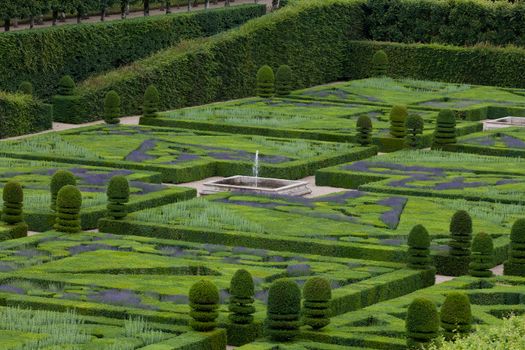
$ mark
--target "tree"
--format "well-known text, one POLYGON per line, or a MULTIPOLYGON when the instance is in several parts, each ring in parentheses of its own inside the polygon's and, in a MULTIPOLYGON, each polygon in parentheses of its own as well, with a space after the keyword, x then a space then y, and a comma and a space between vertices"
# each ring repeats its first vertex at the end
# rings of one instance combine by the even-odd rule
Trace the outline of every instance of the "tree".
POLYGON ((104 103, 104 113, 103 118, 107 124, 118 124, 121 116, 121 104, 120 97, 116 91, 110 90, 106 95, 104 103))
POLYGON ((255 307, 253 306, 254 298, 254 286, 253 279, 250 273, 243 269, 237 270, 232 279, 230 285, 230 294, 231 294, 229 306, 230 313, 229 318, 232 323, 244 325, 245 324, 249 324, 253 322, 253 314, 255 311, 255 307))
POLYGON ((402 105, 393 106, 390 112, 390 134, 395 138, 404 138, 406 135, 406 128, 405 124, 408 113, 407 107, 402 105))
POLYGON ((271 67, 267 65, 264 65, 258 70, 257 75, 257 95, 262 98, 270 98, 274 95, 275 89, 275 79, 273 71, 271 67))
POLYGON ((3 191, 3 207, 2 211, 1 220, 10 225, 14 225, 20 223, 24 221, 23 216, 23 190, 21 185, 18 182, 10 181, 5 184, 3 191))
POLYGON ((413 227, 409 234, 408 239, 408 267, 415 269, 427 269, 431 267, 430 248, 431 240, 427 230, 424 226, 419 224, 413 227))
POLYGON ((469 214, 464 210, 460 210, 456 211, 451 219, 449 230, 451 235, 451 239, 449 242, 450 251, 450 255, 460 257, 470 256, 470 248, 472 236, 472 220, 469 214))
POLYGON ((387 55, 383 50, 379 50, 374 53, 374 54, 372 58, 372 69, 371 69, 373 77, 377 77, 386 76, 388 68, 389 60, 387 55))
POLYGON ((450 292, 447 296, 440 310, 440 314, 441 326, 444 331, 445 340, 452 340, 458 337, 464 336, 471 332, 472 316, 469 297, 465 293, 459 292, 450 292))
POLYGON ((117 220, 124 218, 127 214, 126 204, 129 200, 130 190, 128 181, 126 177, 121 175, 117 175, 112 177, 109 183, 107 190, 108 203, 107 206, 107 212, 108 216, 117 220))
POLYGON ((50 185, 51 199, 51 206, 50 206, 53 211, 56 211, 56 204, 58 193, 63 186, 69 185, 76 186, 76 181, 75 177, 71 172, 64 170, 59 170, 52 176, 50 185))
POLYGON ((483 278, 492 276, 492 271, 490 270, 494 265, 494 261, 493 244, 492 237, 488 234, 483 232, 479 232, 473 239, 470 259, 469 270, 470 276, 476 277, 483 278))
POLYGON ((303 310, 304 318, 304 323, 316 330, 326 327, 330 322, 330 301, 332 297, 330 282, 326 279, 321 277, 313 277, 307 280, 303 288, 304 304, 303 310))
POLYGON ((509 258, 504 264, 504 275, 525 276, 525 219, 522 218, 515 221, 512 227, 510 237, 510 241, 509 258))
POLYGON ((77 233, 81 231, 80 211, 82 203, 82 199, 80 191, 74 185, 67 185, 62 187, 58 193, 57 200, 57 213, 54 227, 58 232, 73 233, 77 233))
POLYGON ((427 299, 421 298, 415 298, 409 306, 407 311, 406 326, 407 345, 409 349, 423 349, 429 346, 437 337, 439 333, 439 328, 440 324, 438 311, 434 303, 427 299))
POLYGON ((356 123, 356 128, 357 132, 356 137, 356 141, 362 146, 369 146, 372 142, 372 122, 370 118, 366 115, 360 115, 356 123))
POLYGON ((219 292, 217 288, 212 282, 206 280, 202 280, 192 285, 189 294, 189 300, 191 309, 190 314, 191 319, 190 322, 190 327, 196 331, 205 332, 215 329, 217 325, 216 320, 218 316, 217 310, 219 306, 219 292))
POLYGON ((23 94, 30 95, 34 94, 33 93, 33 86, 30 82, 26 81, 22 81, 24 82, 21 82, 18 88, 18 91, 23 94))
POLYGON ((270 287, 268 295, 266 326, 266 332, 274 341, 284 341, 291 340, 297 336, 299 332, 299 328, 301 324, 300 320, 301 300, 301 292, 298 286, 294 281, 283 279, 278 279, 270 287))
POLYGON ((158 116, 159 107, 160 101, 159 93, 157 89, 153 84, 147 87, 144 95, 143 116, 147 118, 153 118, 158 116))
POLYGON ((275 87, 277 96, 285 96, 289 95, 292 89, 292 85, 293 75, 291 68, 287 65, 281 65, 278 69, 275 76, 275 87))
POLYGON ((424 125, 424 121, 422 117, 414 114, 409 114, 406 120, 406 129, 407 133, 406 140, 406 145, 408 148, 417 149, 420 144, 419 135, 423 134, 424 125))
POLYGON ((436 128, 434 134, 434 141, 433 148, 440 148, 446 145, 456 143, 456 119, 454 113, 450 110, 441 110, 438 114, 436 124, 436 128))

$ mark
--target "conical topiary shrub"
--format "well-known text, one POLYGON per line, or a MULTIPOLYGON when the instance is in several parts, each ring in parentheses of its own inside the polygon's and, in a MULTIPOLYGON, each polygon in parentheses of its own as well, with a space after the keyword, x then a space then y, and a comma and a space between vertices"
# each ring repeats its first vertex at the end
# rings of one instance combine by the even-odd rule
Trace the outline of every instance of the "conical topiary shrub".
POLYGON ((525 276, 525 219, 522 218, 515 221, 512 227, 510 237, 510 243, 509 256, 508 260, 504 264, 504 275, 525 276))
POLYGON ((330 322, 330 301, 332 296, 330 283, 327 279, 320 277, 313 277, 307 280, 303 288, 303 295, 304 299, 303 310, 303 320, 304 324, 309 326, 316 330, 326 327, 330 322))
POLYGON ((107 190, 108 203, 107 206, 107 213, 108 217, 116 219, 121 219, 127 216, 127 211, 126 204, 129 200, 130 190, 128 181, 126 177, 121 175, 118 175, 111 178, 107 190))
POLYGON ((144 95, 143 110, 143 116, 146 118, 154 118, 158 116, 159 107, 160 103, 160 97, 159 93, 157 89, 154 85, 150 85, 146 90, 144 95))
POLYGON ((428 299, 420 298, 415 298, 409 306, 407 311, 406 326, 407 345, 409 349, 423 349, 429 346, 437 337, 439 333, 439 328, 440 324, 438 311, 434 303, 428 299))
POLYGON ((406 133, 407 133, 406 137, 405 144, 407 148, 415 149, 420 146, 420 139, 419 135, 423 134, 424 125, 424 121, 422 117, 414 114, 407 115, 406 124, 406 133))
POLYGON ((269 65, 264 65, 258 70, 257 75, 257 96, 264 98, 270 98, 274 95, 275 91, 275 77, 272 69, 269 65))
POLYGON ((74 185, 66 185, 59 190, 56 203, 56 207, 57 211, 55 224, 54 227, 56 231, 68 233, 76 233, 81 231, 80 211, 82 203, 82 199, 80 191, 74 185))
POLYGON ((237 324, 248 324, 253 322, 253 314, 255 311, 255 307, 253 306, 254 298, 254 286, 253 279, 250 273, 244 269, 240 269, 233 275, 230 285, 230 300, 229 307, 230 313, 229 318, 232 323, 237 324))
POLYGON ((472 220, 469 214, 464 210, 456 211, 451 219, 449 230, 451 235, 451 239, 449 242, 450 251, 450 255, 455 256, 462 257, 470 255, 470 249, 472 237, 472 220))
POLYGON ((215 329, 217 325, 216 320, 218 316, 217 310, 219 306, 219 292, 216 286, 211 282, 206 280, 202 280, 192 285, 189 294, 189 299, 191 310, 189 315, 193 318, 190 321, 190 327, 197 331, 206 332, 215 329))
POLYGON ((299 332, 299 328, 301 324, 300 320, 301 300, 301 292, 298 286, 295 282, 290 280, 281 279, 274 281, 269 290, 267 308, 266 332, 274 341, 286 341, 291 340, 297 336, 299 332))
POLYGON ((293 75, 291 68, 287 65, 281 65, 278 69, 275 76, 275 90, 277 96, 284 96, 289 95, 292 89, 292 85, 293 75))
POLYGON ((441 307, 440 311, 441 327, 443 328, 444 334, 446 340, 452 340, 470 333, 472 326, 472 315, 469 297, 464 293, 458 292, 451 292, 446 297, 445 301, 441 307))
POLYGON ((372 142, 372 122, 368 115, 360 115, 356 123, 356 131, 357 129, 356 139, 357 143, 363 146, 369 146, 372 142))
POLYGON ((392 137, 397 138, 404 138, 406 135, 406 120, 408 113, 406 106, 396 105, 391 109, 390 116, 390 133, 392 137))
POLYGON ((1 218, 2 221, 10 225, 14 225, 20 223, 24 221, 23 216, 23 190, 21 185, 18 182, 10 181, 6 183, 3 189, 3 206, 1 218))
POLYGON ((445 145, 450 144, 456 143, 456 119, 454 113, 450 110, 441 110, 437 116, 436 127, 434 134, 433 148, 440 148, 445 145))
POLYGON ((474 238, 472 244, 469 268, 469 272, 471 276, 483 278, 492 276, 492 271, 489 270, 494 266, 494 259, 493 244, 492 237, 488 234, 483 232, 479 232, 474 238))
POLYGON ((76 180, 74 175, 70 171, 62 170, 57 170, 52 177, 50 185, 51 199, 51 204, 50 206, 53 211, 56 211, 56 202, 59 190, 63 187, 67 185, 71 185, 76 186, 76 180))
POLYGON ((429 250, 431 241, 427 229, 422 225, 417 225, 412 228, 409 234, 408 239, 408 267, 415 269, 427 269, 431 267, 430 248, 429 250))
POLYGON ((375 77, 385 76, 387 75, 389 60, 387 55, 385 51, 381 50, 377 50, 374 54, 372 58, 372 70, 371 68, 372 76, 375 77))
POLYGON ((34 94, 33 93, 33 86, 30 82, 26 81, 22 81, 24 82, 21 82, 18 88, 18 91, 23 94, 30 95, 34 94))
POLYGON ((57 94, 52 97, 51 100, 53 107, 53 121, 60 122, 78 124, 86 121, 86 112, 83 97, 75 93, 75 83, 71 77, 66 75, 59 80, 57 94))
POLYGON ((103 117, 104 121, 108 124, 118 124, 121 116, 121 102, 120 97, 116 91, 112 90, 107 93, 104 102, 104 112, 103 117))
POLYGON ((71 76, 67 75, 64 75, 60 80, 58 86, 58 95, 63 96, 70 96, 74 95, 75 83, 71 76))

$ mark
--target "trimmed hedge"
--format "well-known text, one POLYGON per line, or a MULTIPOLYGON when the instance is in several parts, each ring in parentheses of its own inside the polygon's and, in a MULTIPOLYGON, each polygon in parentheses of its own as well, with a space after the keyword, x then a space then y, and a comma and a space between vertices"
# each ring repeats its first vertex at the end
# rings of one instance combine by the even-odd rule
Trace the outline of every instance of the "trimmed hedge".
MULTIPOLYGON (((0 138, 12 137, 30 133, 38 132, 52 128, 53 115, 52 107, 29 95, 20 93, 13 94, 0 91, 0 138)), ((12 65, 6 63, 3 67, 12 65)))

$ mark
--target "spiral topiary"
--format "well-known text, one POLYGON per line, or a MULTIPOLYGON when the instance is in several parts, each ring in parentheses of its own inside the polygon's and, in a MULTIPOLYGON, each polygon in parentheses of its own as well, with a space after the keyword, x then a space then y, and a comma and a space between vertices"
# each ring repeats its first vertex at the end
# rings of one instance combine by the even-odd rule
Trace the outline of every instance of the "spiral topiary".
POLYGON ((301 292, 297 284, 292 280, 279 279, 272 284, 269 290, 267 308, 266 332, 274 341, 286 341, 291 340, 297 336, 299 332, 300 322, 301 300, 301 292))
POLYGON ((59 190, 56 203, 57 213, 54 227, 58 232, 72 233, 76 233, 81 231, 80 211, 82 203, 82 199, 80 191, 74 185, 66 185, 59 190))
POLYGON ((408 113, 407 106, 397 105, 391 109, 390 116, 390 133, 393 137, 398 138, 404 138, 406 135, 406 128, 405 124, 408 113))
POLYGON ((303 318, 304 323, 316 330, 326 327, 330 322, 330 301, 332 296, 330 283, 327 279, 320 277, 313 277, 307 280, 303 288, 303 295, 304 299, 303 310, 304 317, 303 318))
POLYGON ((70 96, 74 95, 75 83, 71 76, 67 75, 64 75, 60 80, 58 86, 58 95, 65 96, 70 96))
POLYGON ((1 220, 10 225, 17 224, 23 222, 23 190, 21 185, 18 182, 10 181, 6 183, 3 189, 3 207, 2 211, 1 220))
POLYGON ((356 141, 362 146, 369 146, 372 142, 372 122, 368 115, 360 115, 356 123, 356 128, 357 132, 356 137, 356 141))
POLYGON ((437 116, 436 127, 434 134, 434 138, 433 145, 434 148, 439 148, 445 145, 450 144, 456 143, 456 119, 454 113, 450 110, 441 110, 437 116))
POLYGON ((470 333, 472 326, 472 317, 470 301, 467 295, 461 292, 451 292, 446 297, 445 301, 441 307, 440 311, 441 327, 443 328, 444 334, 446 340, 452 340, 470 333))
POLYGON ((230 313, 229 318, 232 323, 237 324, 250 324, 253 320, 253 314, 255 311, 255 307, 253 306, 254 298, 254 286, 253 279, 250 273, 243 269, 237 270, 232 279, 230 285, 230 300, 229 307, 230 313))
POLYGON ((494 251, 492 238, 488 233, 480 232, 473 238, 470 260, 469 268, 469 272, 471 276, 483 278, 492 276, 492 271, 489 270, 494 266, 494 251))
POLYGON ((408 267, 415 269, 427 269, 431 267, 430 248, 431 239, 426 228, 422 225, 417 225, 412 228, 409 234, 408 239, 408 267))
POLYGON ((509 258, 504 264, 504 275, 525 276, 525 219, 522 218, 515 221, 512 227, 510 237, 510 241, 509 258))
POLYGON ((159 93, 157 89, 153 84, 147 87, 144 95, 143 112, 143 116, 147 118, 154 118, 158 116, 159 107, 160 103, 160 97, 159 93))
POLYGON ((33 85, 28 81, 25 81, 21 82, 18 88, 18 91, 23 94, 30 95, 34 94, 33 93, 33 85))
POLYGON ((70 171, 62 170, 57 170, 52 177, 50 185, 51 199, 51 204, 50 206, 53 211, 56 211, 56 202, 58 193, 61 188, 67 185, 71 185, 76 186, 76 180, 74 175, 70 171))
POLYGON ((275 76, 275 87, 277 96, 284 96, 289 95, 292 89, 292 85, 293 75, 291 68, 287 65, 281 65, 278 69, 275 76))
POLYGON ((421 298, 415 298, 409 306, 407 311, 406 326, 407 345, 409 349, 423 349, 429 346, 437 337, 439 333, 439 326, 440 326, 438 310, 433 302, 427 299, 421 298))
POLYGON ((275 77, 272 69, 269 65, 264 65, 258 70, 257 75, 257 95, 262 98, 270 98, 274 95, 275 91, 275 77))
POLYGON ((126 203, 129 201, 130 190, 128 181, 126 177, 121 175, 118 175, 111 178, 107 190, 107 195, 108 199, 107 210, 108 217, 113 218, 118 220, 126 217, 127 213, 126 203))
POLYGON ((472 220, 469 214, 464 210, 460 210, 455 212, 451 219, 449 230, 451 235, 451 239, 449 242, 450 251, 450 255, 460 257, 470 256, 470 249, 472 237, 472 220))
POLYGON ((388 57, 385 51, 381 50, 377 50, 374 54, 372 58, 372 77, 386 76, 387 74, 388 67, 389 61, 388 57))
POLYGON ((408 148, 416 149, 420 144, 419 135, 423 134, 424 125, 424 121, 422 117, 414 114, 411 114, 407 117, 405 125, 407 134, 405 143, 408 148))
POLYGON ((104 112, 103 117, 104 121, 108 124, 118 124, 121 116, 121 102, 120 97, 116 91, 110 90, 106 95, 104 102, 104 112))
POLYGON ((206 280, 202 280, 192 285, 189 294, 189 299, 191 310, 189 315, 193 318, 190 321, 190 327, 197 331, 206 332, 215 329, 217 325, 216 320, 218 316, 217 310, 219 306, 219 292, 216 286, 211 282, 206 280))

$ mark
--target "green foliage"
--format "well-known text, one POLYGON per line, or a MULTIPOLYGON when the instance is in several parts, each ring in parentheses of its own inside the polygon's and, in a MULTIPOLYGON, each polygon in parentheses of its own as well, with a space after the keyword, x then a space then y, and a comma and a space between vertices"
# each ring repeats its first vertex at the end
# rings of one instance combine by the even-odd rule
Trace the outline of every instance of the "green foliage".
POLYGON ((481 232, 474 236, 472 244, 469 268, 469 274, 475 277, 491 277, 493 272, 489 270, 494 266, 494 250, 492 237, 488 234, 483 232, 481 232))
POLYGON ((129 201, 130 190, 128 181, 126 177, 121 175, 117 175, 112 177, 108 185, 107 192, 108 201, 107 208, 107 213, 108 217, 116 219, 123 219, 127 214, 127 209, 126 205, 129 201))
POLYGON ((58 87, 57 94, 63 96, 70 96, 74 95, 74 90, 76 86, 74 81, 72 77, 69 75, 64 75, 60 80, 58 84, 58 87))
POLYGON ((159 106, 160 102, 160 98, 158 90, 154 85, 149 85, 145 92, 144 96, 143 111, 143 116, 147 118, 154 118, 158 116, 159 106))
POLYGON ((408 267, 415 269, 428 269, 431 265, 430 250, 429 250, 431 241, 427 229, 422 225, 417 225, 412 228, 409 234, 408 239, 408 267))
POLYGON ((38 132, 52 128, 53 114, 51 106, 44 103, 30 95, 14 94, 7 93, 0 91, 0 139, 3 138, 38 132))
POLYGON ((472 315, 469 297, 465 293, 459 292, 451 292, 448 293, 444 302, 441 307, 440 312, 441 327, 443 327, 445 339, 450 340, 464 336, 470 332, 472 327, 472 315))
POLYGON ((356 128, 357 132, 356 139, 357 143, 363 146, 369 146, 372 142, 372 122, 369 116, 365 115, 360 115, 356 123, 356 128))
POLYGON ((381 76, 386 76, 387 74, 388 69, 389 61, 387 54, 382 50, 377 50, 372 57, 372 66, 371 73, 372 71, 372 76, 376 77, 381 76))
POLYGON ((470 255, 470 248, 472 237, 472 219, 466 210, 462 210, 456 211, 451 219, 450 226, 449 230, 451 235, 451 239, 449 242, 450 251, 450 255, 455 256, 461 257, 470 255))
POLYGON ((287 65, 281 65, 277 70, 275 77, 275 91, 277 96, 285 96, 289 94, 293 88, 293 73, 291 68, 287 65))
POLYGON ((405 124, 408 113, 407 107, 402 105, 396 105, 392 107, 390 114, 390 122, 391 124, 390 129, 390 133, 392 137, 399 138, 404 138, 406 135, 406 126, 405 124))
POLYGON ((408 148, 415 149, 420 145, 419 135, 423 134, 424 125, 424 121, 422 117, 418 115, 412 114, 408 114, 405 125, 407 133, 405 142, 408 148))
POLYGON ((257 75, 257 96, 264 98, 270 98, 274 95, 275 91, 275 77, 272 69, 269 65, 264 65, 258 70, 257 75))
POLYGON ((244 325, 245 324, 249 324, 253 322, 253 314, 255 311, 255 307, 253 306, 254 298, 254 285, 252 276, 247 270, 241 269, 236 271, 236 272, 232 278, 230 285, 230 302, 229 307, 230 313, 229 318, 232 323, 244 325))
POLYGON ((18 88, 18 91, 21 93, 28 95, 32 95, 33 93, 33 85, 28 81, 25 81, 21 82, 18 88))
POLYGON ((23 205, 23 190, 21 185, 18 182, 10 181, 5 184, 3 191, 3 207, 2 211, 1 220, 5 222, 10 225, 17 224, 23 222, 23 213, 22 209, 23 205))
POLYGON ((445 145, 456 143, 456 119, 454 113, 450 110, 441 110, 438 115, 436 123, 436 129, 434 135, 434 143, 433 147, 438 148, 445 145))
POLYGON ((103 118, 107 124, 117 124, 121 121, 118 119, 122 116, 121 109, 121 102, 120 97, 116 91, 112 90, 107 93, 104 102, 104 114, 103 118))
POLYGON ((276 341, 288 341, 293 339, 299 334, 301 303, 301 291, 298 286, 294 281, 283 279, 279 279, 272 283, 268 293, 267 313, 266 324, 266 334, 276 341))
POLYGON ((512 227, 510 237, 510 243, 509 256, 508 260, 504 263, 504 274, 506 275, 525 276, 525 219, 522 218, 515 221, 512 227))
POLYGON ((51 208, 54 212, 56 209, 56 204, 58 193, 63 186, 70 185, 76 186, 76 179, 74 175, 70 171, 64 170, 57 170, 53 175, 51 179, 50 185, 51 199, 51 208))
POLYGON ((326 278, 318 277, 312 277, 307 280, 303 288, 304 305, 303 306, 303 322, 315 330, 321 329, 327 326, 330 322, 330 313, 331 287, 330 283, 326 278))
POLYGON ((428 347, 437 338, 440 324, 438 311, 434 303, 428 299, 420 298, 415 298, 409 306, 407 311, 406 326, 407 346, 411 349, 419 349, 428 347))
POLYGON ((80 211, 82 203, 82 196, 79 190, 73 185, 64 185, 58 192, 56 203, 57 214, 54 229, 60 232, 71 233, 77 233, 81 231, 80 211))
POLYGON ((216 328, 217 325, 216 320, 218 316, 217 310, 219 306, 219 292, 215 284, 207 280, 201 280, 192 286, 189 292, 189 300, 191 309, 190 316, 193 318, 190 321, 190 325, 195 331, 206 332, 210 331, 216 328))

